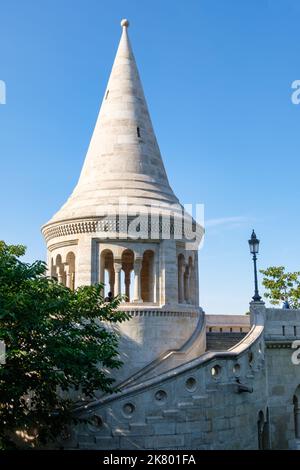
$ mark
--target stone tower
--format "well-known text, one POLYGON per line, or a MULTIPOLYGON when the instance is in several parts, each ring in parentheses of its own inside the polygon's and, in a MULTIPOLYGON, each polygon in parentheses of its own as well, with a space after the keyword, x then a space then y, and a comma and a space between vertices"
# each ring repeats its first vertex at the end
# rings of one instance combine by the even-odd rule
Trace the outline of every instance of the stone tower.
POLYGON ((47 244, 49 274, 70 288, 102 282, 108 284, 108 289, 115 295, 122 293, 127 297, 120 307, 131 314, 131 320, 120 325, 121 341, 121 350, 125 364, 120 378, 124 379, 172 351, 193 351, 191 358, 205 350, 205 332, 203 311, 199 308, 198 289, 198 264, 197 247, 204 231, 184 210, 170 187, 150 117, 137 67, 128 36, 129 21, 121 20, 122 35, 96 124, 78 183, 68 200, 42 229, 47 244))

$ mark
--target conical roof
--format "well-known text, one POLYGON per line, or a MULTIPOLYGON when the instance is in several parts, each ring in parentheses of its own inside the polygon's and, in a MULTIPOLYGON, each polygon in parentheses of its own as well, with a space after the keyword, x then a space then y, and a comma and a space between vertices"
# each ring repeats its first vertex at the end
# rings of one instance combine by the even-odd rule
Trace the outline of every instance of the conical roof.
POLYGON ((104 205, 118 205, 121 197, 126 199, 129 204, 145 205, 153 207, 167 207, 171 204, 178 204, 178 200, 170 187, 150 117, 136 63, 128 36, 127 30, 129 25, 128 20, 122 20, 122 35, 96 124, 79 180, 73 192, 67 201, 54 216, 49 223, 81 218, 99 216, 104 205))

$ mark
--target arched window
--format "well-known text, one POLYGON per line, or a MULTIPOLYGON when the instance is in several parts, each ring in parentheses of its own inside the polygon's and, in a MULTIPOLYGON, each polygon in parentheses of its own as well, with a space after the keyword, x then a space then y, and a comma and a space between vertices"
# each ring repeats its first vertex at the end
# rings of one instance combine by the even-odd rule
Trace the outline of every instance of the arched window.
POLYGON ((146 250, 143 255, 141 274, 141 295, 143 302, 154 302, 155 275, 154 268, 155 267, 154 262, 154 252, 151 250, 146 250))
POLYGON ((130 302, 132 298, 132 293, 133 285, 132 278, 134 263, 134 254, 132 250, 127 249, 123 251, 122 256, 122 264, 121 287, 121 292, 125 294, 126 298, 126 302, 130 302))
POLYGON ((186 265, 184 273, 184 301, 185 303, 189 303, 190 289, 190 285, 189 287, 190 281, 190 270, 188 265, 186 265))
POLYGON ((58 282, 63 285, 66 286, 66 274, 64 265, 62 261, 62 258, 60 254, 57 254, 55 262, 55 276, 58 282))
POLYGON ((65 266, 66 274, 66 286, 70 288, 72 290, 74 290, 75 286, 75 255, 73 252, 69 252, 66 257, 66 268, 65 266))

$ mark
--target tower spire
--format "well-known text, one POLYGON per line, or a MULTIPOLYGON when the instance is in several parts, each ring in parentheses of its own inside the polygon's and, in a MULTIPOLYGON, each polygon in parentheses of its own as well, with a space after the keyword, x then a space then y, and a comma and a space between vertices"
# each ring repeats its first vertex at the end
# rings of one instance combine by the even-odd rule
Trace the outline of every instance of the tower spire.
POLYGON ((119 45, 101 107, 82 170, 79 180, 72 194, 62 208, 56 213, 51 222, 70 219, 76 217, 88 217, 98 215, 101 207, 108 205, 119 204, 119 197, 126 197, 128 204, 148 205, 161 207, 179 203, 170 187, 153 128, 136 63, 128 35, 129 20, 123 18, 121 22, 122 33, 119 45))

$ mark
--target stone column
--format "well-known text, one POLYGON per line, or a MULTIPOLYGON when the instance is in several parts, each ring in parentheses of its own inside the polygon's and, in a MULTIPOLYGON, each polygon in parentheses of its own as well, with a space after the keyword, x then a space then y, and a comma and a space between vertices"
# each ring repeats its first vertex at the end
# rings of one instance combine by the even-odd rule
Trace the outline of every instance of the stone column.
POLYGON ((113 267, 111 267, 108 269, 109 287, 110 293, 111 291, 114 297, 115 294, 115 275, 113 267))
POLYGON ((154 253, 154 256, 152 260, 152 263, 150 267, 150 293, 151 291, 150 300, 152 302, 156 302, 156 256, 154 253))
POLYGON ((160 244, 160 278, 161 276, 160 284, 161 288, 160 299, 162 305, 167 305, 178 304, 178 264, 176 250, 176 241, 171 239, 172 240, 162 240, 160 244))
POLYGON ((114 261, 115 280, 114 291, 114 296, 120 295, 121 293, 121 272, 122 266, 121 262, 117 261, 114 261))
POLYGON ((70 266, 66 266, 66 287, 69 287, 67 288, 72 289, 72 274, 70 270, 70 266))
POLYGON ((127 269, 125 272, 125 289, 126 301, 129 302, 130 300, 130 269, 127 269))
POLYGON ((56 273, 57 279, 59 284, 62 284, 63 282, 63 276, 62 276, 60 267, 56 267, 56 273))
POLYGON ((142 302, 141 295, 141 274, 142 264, 142 260, 141 258, 137 258, 134 262, 134 302, 138 302, 140 303, 142 302))
POLYGON ((184 298, 183 302, 186 303, 188 303, 188 269, 186 264, 185 270, 183 275, 184 281, 184 298))
POLYGON ((76 288, 80 286, 93 284, 96 280, 94 278, 94 270, 92 269, 93 265, 94 257, 94 252, 92 240, 90 234, 81 234, 78 243, 76 268, 75 269, 77 274, 75 280, 76 284, 75 286, 76 288))
POLYGON ((194 305, 196 304, 195 297, 195 271, 194 266, 191 267, 190 280, 190 303, 194 305))

